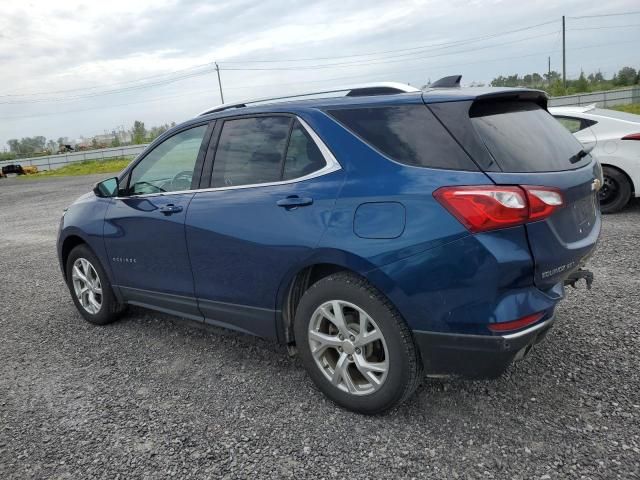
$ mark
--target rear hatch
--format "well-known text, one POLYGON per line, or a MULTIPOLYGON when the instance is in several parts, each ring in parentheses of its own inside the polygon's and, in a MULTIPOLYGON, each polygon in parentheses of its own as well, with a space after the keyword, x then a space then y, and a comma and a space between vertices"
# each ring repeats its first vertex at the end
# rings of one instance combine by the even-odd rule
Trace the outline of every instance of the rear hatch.
POLYGON ((535 285, 544 290, 553 287, 581 265, 594 248, 600 232, 600 213, 597 195, 601 180, 601 167, 592 157, 584 152, 580 143, 558 122, 547 112, 544 101, 537 97, 535 101, 512 95, 502 98, 494 96, 471 103, 467 111, 473 133, 468 133, 461 143, 469 145, 475 142, 474 153, 478 152, 482 143, 490 155, 479 162, 488 177, 497 185, 541 186, 558 189, 563 198, 563 205, 543 220, 526 223, 525 227, 535 265, 535 285))

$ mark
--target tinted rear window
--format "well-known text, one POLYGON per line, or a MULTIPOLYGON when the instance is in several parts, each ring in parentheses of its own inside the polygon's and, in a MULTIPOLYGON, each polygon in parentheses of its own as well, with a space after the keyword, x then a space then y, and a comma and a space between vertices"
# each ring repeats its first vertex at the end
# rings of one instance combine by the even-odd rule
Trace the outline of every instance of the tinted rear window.
POLYGON ((366 142, 393 160, 409 165, 444 169, 467 170, 478 170, 478 168, 425 105, 403 105, 401 106, 330 110, 328 113, 366 142))
POLYGON ((580 158, 577 154, 582 150, 581 144, 548 112, 533 102, 503 102, 479 102, 473 105, 470 111, 472 123, 501 169, 506 172, 537 172, 570 170, 586 165, 590 160, 589 156, 580 158))

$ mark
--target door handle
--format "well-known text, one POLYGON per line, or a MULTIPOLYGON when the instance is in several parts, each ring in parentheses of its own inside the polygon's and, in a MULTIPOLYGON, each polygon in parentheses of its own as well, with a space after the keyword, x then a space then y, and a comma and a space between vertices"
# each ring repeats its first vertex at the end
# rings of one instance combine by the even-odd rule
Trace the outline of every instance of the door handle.
POLYGON ((307 206, 313 204, 313 199, 308 197, 301 197, 293 195, 277 201, 277 205, 284 208, 288 210, 303 206, 307 206))
POLYGON ((183 211, 183 207, 178 205, 171 204, 167 204, 159 208, 159 211, 168 216, 169 215, 183 211))

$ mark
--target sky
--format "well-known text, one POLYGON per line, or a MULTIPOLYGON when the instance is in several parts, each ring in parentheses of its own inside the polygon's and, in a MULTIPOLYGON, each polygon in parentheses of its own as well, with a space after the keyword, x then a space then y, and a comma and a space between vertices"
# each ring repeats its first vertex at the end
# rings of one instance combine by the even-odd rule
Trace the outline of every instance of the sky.
POLYGON ((275 95, 284 95, 372 81, 397 81, 419 86, 446 75, 463 74, 463 84, 492 81, 497 75, 545 73, 550 55, 552 70, 562 71, 561 16, 567 15, 567 77, 576 78, 581 72, 601 71, 608 77, 624 66, 640 67, 640 6, 636 0, 569 0, 527 1, 485 0, 414 0, 410 1, 296 0, 111 0, 104 2, 65 0, 22 1, 0 0, 0 151, 7 147, 7 139, 41 135, 51 139, 88 137, 121 128, 129 129, 137 119, 149 126, 185 120, 221 102, 214 62, 218 62, 225 102, 275 95))

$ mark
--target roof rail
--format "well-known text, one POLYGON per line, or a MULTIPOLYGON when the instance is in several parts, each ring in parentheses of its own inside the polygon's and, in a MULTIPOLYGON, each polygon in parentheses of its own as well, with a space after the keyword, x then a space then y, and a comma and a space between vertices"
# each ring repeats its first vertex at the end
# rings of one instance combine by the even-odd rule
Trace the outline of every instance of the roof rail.
POLYGON ((449 76, 441 78, 442 79, 437 80, 429 85, 429 88, 456 88, 460 87, 460 83, 461 81, 462 75, 452 75, 454 76, 449 76))
POLYGON ((235 108, 243 108, 256 103, 266 103, 281 100, 285 100, 318 95, 346 92, 345 96, 349 96, 353 97, 357 96, 378 95, 419 92, 420 89, 398 82, 377 82, 375 83, 367 83, 350 86, 337 87, 325 90, 309 92, 284 96, 268 97, 237 102, 225 103, 202 112, 198 116, 209 114, 235 108))

